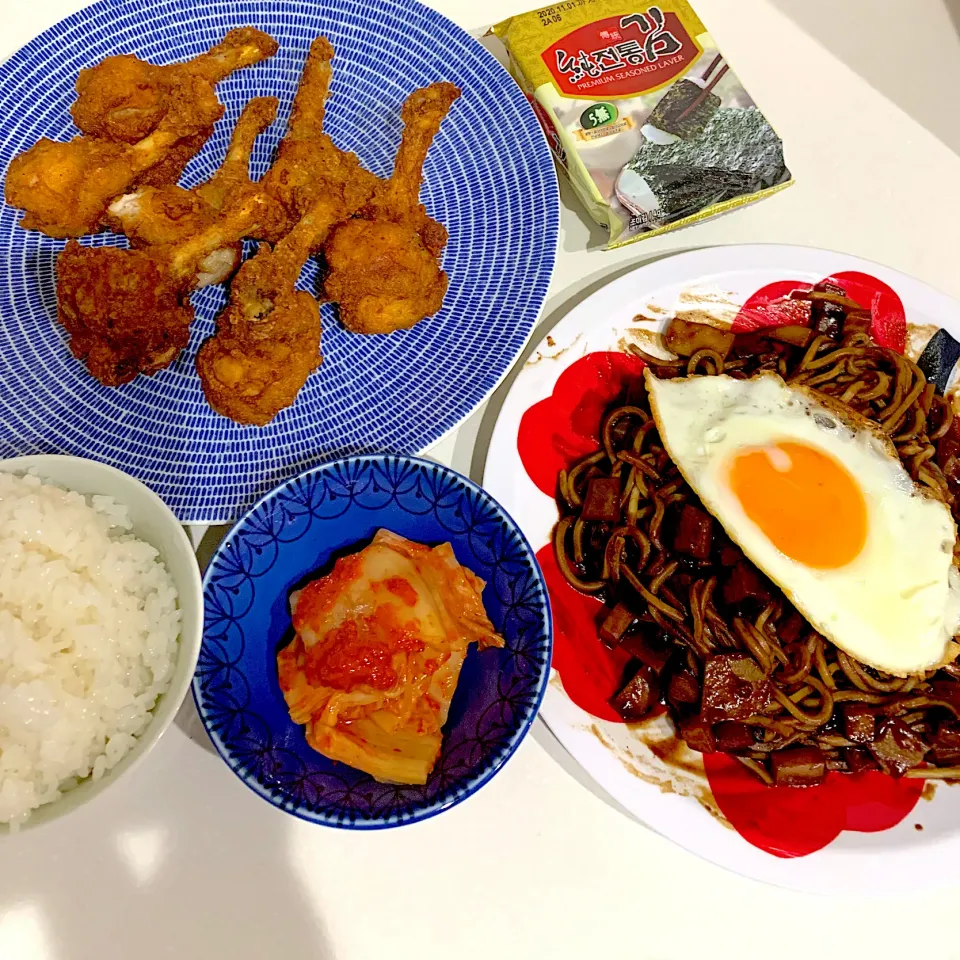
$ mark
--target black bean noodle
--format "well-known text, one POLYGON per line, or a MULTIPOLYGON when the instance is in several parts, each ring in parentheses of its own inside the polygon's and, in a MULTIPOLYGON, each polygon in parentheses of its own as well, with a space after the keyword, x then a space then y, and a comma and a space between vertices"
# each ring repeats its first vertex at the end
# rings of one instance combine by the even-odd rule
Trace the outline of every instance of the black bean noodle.
MULTIPOLYGON (((557 498, 562 516, 554 534, 559 569, 576 589, 600 597, 608 606, 601 637, 632 654, 624 689, 612 702, 626 719, 638 720, 663 703, 691 748, 732 752, 764 782, 798 785, 818 782, 827 770, 859 772, 879 768, 891 774, 945 779, 960 778, 960 671, 954 663, 923 675, 896 678, 855 661, 813 629, 779 590, 754 567, 703 508, 661 444, 641 376, 606 413, 600 429, 601 447, 559 475, 557 498)), ((956 519, 960 505, 960 433, 951 402, 940 395, 912 360, 872 342, 864 312, 830 292, 812 296, 814 326, 734 335, 675 320, 666 341, 681 357, 669 363, 633 349, 659 377, 727 375, 743 379, 764 371, 777 371, 789 384, 810 388, 873 421, 892 442, 914 482, 950 507, 956 519)))

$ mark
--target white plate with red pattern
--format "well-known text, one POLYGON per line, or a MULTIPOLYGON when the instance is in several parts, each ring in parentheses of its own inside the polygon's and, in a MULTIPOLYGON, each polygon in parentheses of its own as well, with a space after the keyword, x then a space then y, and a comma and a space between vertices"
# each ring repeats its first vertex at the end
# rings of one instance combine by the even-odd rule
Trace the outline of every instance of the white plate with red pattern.
MULTIPOLYGON (((708 314, 743 330, 786 321, 804 303, 783 299, 791 292, 829 278, 873 313, 875 339, 917 357, 931 337, 942 329, 960 339, 960 303, 920 282, 891 269, 850 256, 802 247, 756 245, 720 247, 678 255, 643 267, 617 279, 574 308, 536 348, 517 375, 496 424, 486 464, 484 487, 514 516, 536 551, 550 590, 555 632, 553 672, 541 713, 553 733, 588 774, 649 827, 710 861, 760 880, 807 891, 879 893, 954 882, 960 856, 960 787, 924 787, 926 781, 833 773, 819 787, 766 788, 735 760, 714 753, 705 766, 699 755, 675 748, 670 722, 662 717, 641 725, 624 725, 609 705, 626 662, 602 646, 595 625, 600 603, 573 590, 558 571, 550 539, 558 514, 553 495, 559 470, 597 448, 600 415, 643 364, 625 349, 633 341, 645 350, 670 317, 708 314)), ((960 347, 942 333, 941 378, 951 378, 960 347)))

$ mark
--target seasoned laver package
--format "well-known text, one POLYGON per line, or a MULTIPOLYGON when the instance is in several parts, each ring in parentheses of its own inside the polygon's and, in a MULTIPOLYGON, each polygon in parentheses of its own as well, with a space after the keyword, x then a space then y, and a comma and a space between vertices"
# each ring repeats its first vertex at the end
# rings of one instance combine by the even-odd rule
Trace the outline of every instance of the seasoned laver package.
POLYGON ((648 7, 617 0, 569 0, 503 21, 491 29, 506 45, 513 73, 533 106, 558 161, 594 219, 609 228, 611 248, 701 220, 778 191, 792 182, 779 137, 741 84, 687 0, 666 0, 648 7))

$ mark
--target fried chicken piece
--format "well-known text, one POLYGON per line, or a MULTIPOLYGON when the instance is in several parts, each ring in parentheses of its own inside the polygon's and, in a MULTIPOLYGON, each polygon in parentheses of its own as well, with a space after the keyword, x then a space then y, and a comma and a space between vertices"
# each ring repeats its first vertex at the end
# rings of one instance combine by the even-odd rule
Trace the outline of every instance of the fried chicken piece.
POLYGON ((263 426, 294 401, 309 376, 321 363, 320 343, 321 325, 318 303, 312 295, 294 288, 302 268, 340 217, 340 202, 337 196, 319 198, 288 235, 272 249, 263 243, 257 255, 243 264, 231 286, 230 304, 218 319, 216 334, 204 343, 197 355, 197 368, 207 400, 215 411, 239 423, 263 426))
POLYGON ((188 341, 193 312, 188 297, 202 263, 213 253, 255 231, 265 203, 259 195, 253 195, 203 231, 179 244, 155 246, 138 250, 124 250, 108 247, 88 248, 72 240, 60 256, 57 267, 58 319, 70 335, 70 351, 86 364, 91 374, 104 385, 115 386, 131 381, 139 373, 151 374, 171 364, 188 341))
POLYGON ((108 205, 112 199, 128 190, 140 174, 161 161, 182 138, 175 130, 160 129, 135 145, 81 137, 65 143, 42 139, 27 151, 14 158, 8 169, 5 187, 7 204, 25 209, 26 213, 20 223, 21 228, 38 230, 52 237, 77 237, 98 231, 108 205))
POLYGON ((279 145, 277 158, 260 185, 273 204, 259 237, 277 243, 273 251, 264 243, 255 257, 242 266, 232 285, 230 303, 218 320, 216 334, 205 343, 197 355, 197 367, 209 404, 218 412, 240 423, 263 426, 294 401, 310 373, 321 364, 319 307, 314 298, 294 287, 305 261, 321 249, 331 229, 370 201, 380 180, 360 166, 357 155, 340 150, 322 130, 332 72, 333 46, 321 35, 311 44, 284 138, 279 145))
MULTIPOLYGON (((118 198, 109 206, 105 222, 110 229, 127 236, 133 249, 158 244, 177 244, 216 224, 220 211, 240 203, 258 188, 250 178, 249 162, 257 138, 275 119, 278 106, 277 97, 262 97, 251 100, 245 107, 236 123, 224 161, 208 181, 190 190, 175 185, 144 187, 118 198)), ((196 288, 222 282, 236 270, 240 263, 241 245, 237 242, 212 253, 200 264, 196 288)))
POLYGON ((210 179, 194 189, 198 196, 218 212, 244 199, 257 188, 251 180, 249 167, 256 140, 276 119, 279 102, 277 97, 257 97, 248 102, 237 122, 223 163, 210 179))
POLYGON ((113 232, 123 234, 128 238, 131 248, 138 249, 158 244, 175 243, 200 232, 216 220, 216 211, 194 189, 190 190, 173 185, 158 187, 143 187, 115 199, 108 208, 103 224, 113 232))
POLYGON ((391 178, 380 185, 371 200, 355 219, 345 220, 332 231, 324 249, 329 270, 324 287, 327 298, 339 304, 341 321, 347 329, 355 333, 380 334, 408 328, 439 311, 448 285, 447 275, 440 269, 439 256, 446 242, 446 229, 428 217, 419 199, 423 165, 430 145, 460 91, 451 83, 438 83, 411 93, 403 107, 404 132, 391 178))
POLYGON ((129 55, 112 56, 93 67, 80 71, 76 81, 77 99, 70 110, 77 128, 89 136, 121 142, 136 143, 155 131, 171 109, 183 110, 182 92, 185 87, 196 101, 196 112, 204 114, 221 109, 214 91, 215 85, 236 70, 268 59, 277 52, 278 44, 268 35, 250 26, 229 31, 222 41, 206 53, 186 62, 158 66, 129 55))
POLYGON ((263 189, 277 202, 274 217, 260 239, 273 243, 285 236, 322 196, 338 200, 341 220, 351 215, 371 198, 379 182, 377 177, 362 167, 356 154, 339 149, 323 131, 325 108, 331 80, 334 49, 325 37, 319 36, 312 42, 293 104, 286 134, 279 145, 276 160, 262 180, 263 189))
MULTIPOLYGON (((203 145, 224 109, 214 94, 213 83, 238 66, 272 55, 277 45, 266 35, 248 28, 241 32, 243 43, 232 42, 189 64, 161 68, 140 64, 170 80, 146 88, 158 97, 154 110, 134 104, 126 114, 124 87, 118 87, 113 100, 106 93, 113 90, 117 67, 110 67, 81 84, 82 94, 90 88, 91 103, 103 107, 99 115, 115 117, 117 137, 122 132, 117 117, 128 117, 127 134, 148 132, 134 141, 85 136, 63 143, 42 139, 11 162, 6 179, 6 202, 27 212, 20 225, 26 229, 36 229, 52 237, 77 237, 99 230, 109 202, 148 178, 153 184, 175 181, 187 160, 203 145)), ((93 106, 80 111, 85 120, 99 114, 93 106)), ((134 58, 118 58, 125 64, 118 72, 128 71, 134 58)), ((106 128, 97 127, 90 118, 90 126, 106 133, 106 128)))
POLYGON ((151 374, 169 365, 188 343, 193 311, 188 301, 184 301, 176 284, 169 283, 164 271, 164 265, 145 254, 113 248, 86 248, 71 239, 57 262, 58 319, 70 336, 69 347, 74 356, 86 363, 89 372, 103 385, 114 386, 130 381, 139 373, 151 374))

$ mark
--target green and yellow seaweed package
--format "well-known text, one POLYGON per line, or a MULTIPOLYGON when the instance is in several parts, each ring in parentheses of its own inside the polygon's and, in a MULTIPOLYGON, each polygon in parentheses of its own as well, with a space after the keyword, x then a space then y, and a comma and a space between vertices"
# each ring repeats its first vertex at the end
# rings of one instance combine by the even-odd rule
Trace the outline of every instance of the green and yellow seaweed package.
POLYGON ((609 229, 611 248, 686 225, 774 193, 792 182, 779 138, 723 58, 706 29, 686 0, 663 0, 655 6, 635 5, 618 0, 570 0, 505 20, 491 29, 505 44, 515 76, 539 118, 555 156, 594 219, 609 229))

